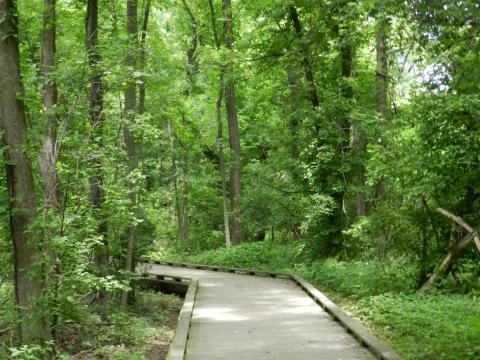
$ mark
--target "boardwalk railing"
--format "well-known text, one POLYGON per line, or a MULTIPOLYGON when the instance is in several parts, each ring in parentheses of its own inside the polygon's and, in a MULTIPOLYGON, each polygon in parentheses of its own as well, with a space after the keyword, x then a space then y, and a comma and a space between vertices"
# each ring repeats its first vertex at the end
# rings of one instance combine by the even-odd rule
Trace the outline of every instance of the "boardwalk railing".
MULTIPOLYGON (((138 263, 145 263, 168 266, 212 271, 256 276, 271 277, 291 280, 296 284, 311 298, 321 307, 336 321, 361 344, 367 348, 377 359, 384 360, 401 360, 400 356, 390 349, 375 336, 368 331, 361 323, 353 319, 321 292, 311 284, 297 274, 293 274, 258 270, 225 267, 221 266, 194 264, 178 262, 153 260, 147 257, 142 257, 138 259, 138 263)), ((179 319, 179 323, 168 355, 166 360, 183 360, 185 354, 189 328, 194 305, 195 296, 198 286, 198 281, 192 280, 190 284, 195 283, 194 290, 190 291, 189 287, 184 305, 185 309, 185 313, 182 317, 183 307, 179 319)))

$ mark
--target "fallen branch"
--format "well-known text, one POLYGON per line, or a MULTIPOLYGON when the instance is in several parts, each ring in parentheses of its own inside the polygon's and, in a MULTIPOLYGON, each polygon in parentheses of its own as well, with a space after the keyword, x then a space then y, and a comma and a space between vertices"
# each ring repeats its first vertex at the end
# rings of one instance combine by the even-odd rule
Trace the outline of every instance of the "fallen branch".
POLYGON ((473 240, 480 252, 480 240, 478 232, 464 221, 463 219, 453 214, 446 210, 441 208, 437 208, 436 211, 440 213, 457 224, 463 228, 468 231, 468 234, 464 237, 450 249, 448 253, 441 263, 437 268, 432 275, 422 286, 418 291, 422 292, 426 290, 442 276, 451 265, 455 257, 473 240))
POLYGON ((462 218, 457 216, 442 208, 438 208, 435 210, 456 223, 466 230, 468 233, 472 233, 473 237, 473 239, 478 250, 480 251, 480 237, 477 231, 465 222, 462 218))

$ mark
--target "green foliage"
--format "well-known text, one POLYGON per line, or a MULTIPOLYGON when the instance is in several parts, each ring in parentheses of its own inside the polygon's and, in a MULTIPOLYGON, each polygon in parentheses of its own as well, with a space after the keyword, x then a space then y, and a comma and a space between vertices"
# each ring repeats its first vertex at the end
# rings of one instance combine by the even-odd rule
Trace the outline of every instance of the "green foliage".
POLYGON ((394 348, 401 352, 403 359, 477 359, 480 355, 480 346, 478 335, 480 328, 480 305, 478 299, 457 295, 445 295, 434 293, 426 295, 412 294, 385 293, 381 295, 370 297, 362 300, 357 304, 352 305, 356 315, 382 334, 382 336, 390 342, 394 348))
MULTIPOLYGON (((373 324, 401 321, 412 335, 416 320, 394 312, 382 321, 383 305, 408 309, 409 301, 440 322, 451 318, 426 311, 447 303, 449 312, 467 298, 449 294, 478 294, 480 269, 476 250, 470 245, 455 261, 448 276, 436 285, 443 293, 416 297, 413 293, 447 253, 450 239, 466 235, 434 211, 436 207, 446 208, 477 228, 480 208, 480 96, 478 1, 400 1, 234 0, 234 51, 215 46, 211 25, 213 20, 223 43, 221 1, 214 1, 216 19, 212 19, 206 2, 188 2, 189 12, 180 1, 153 2, 145 46, 146 62, 142 68, 124 65, 127 52, 126 1, 99 1, 99 63, 90 69, 84 39, 85 2, 57 1, 57 65, 50 79, 58 85, 58 102, 54 109, 59 121, 57 131, 60 154, 56 164, 62 212, 46 211, 38 159, 49 111, 43 110, 41 60, 43 5, 42 0, 18 0, 21 77, 26 91, 18 97, 24 100, 29 133, 26 151, 33 163, 39 218, 32 227, 51 247, 57 257, 42 302, 43 311, 55 319, 58 327, 74 327, 94 306, 89 301, 102 289, 107 289, 114 305, 134 274, 124 271, 129 227, 135 227, 135 255, 150 254, 208 264, 298 272, 338 298, 359 301, 360 313, 373 324), (225 251, 215 102, 219 92, 219 73, 227 62, 234 68, 226 80, 235 83, 241 147, 241 217, 249 243, 225 251), (103 126, 100 133, 90 122, 88 79, 98 70, 103 75, 103 126), (145 112, 135 111, 126 118, 124 111, 124 91, 129 78, 146 85, 145 112), (126 122, 141 151, 138 168, 131 172, 122 135, 126 122), (376 51, 380 23, 385 25, 388 74, 378 74, 376 51), (388 82, 387 120, 378 115, 377 80, 384 75, 388 82), (90 189, 92 176, 102 174, 102 208, 92 210, 90 189), (92 260, 102 243, 108 243, 109 273, 102 276, 92 260), (367 215, 357 216, 357 195, 365 196, 367 215), (289 6, 296 8, 300 24, 292 24, 289 6), (138 203, 132 204, 130 183, 135 185, 138 203), (311 106, 313 90, 320 100, 320 107, 311 106), (188 237, 179 239, 183 225, 188 223, 188 237), (199 45, 193 50, 192 35, 198 35, 199 45), (103 235, 98 230, 104 219, 107 228, 103 235)), ((12 278, 13 268, 6 176, 0 176, 0 317, 0 325, 18 322, 14 311, 12 278)), ((128 350, 155 334, 148 321, 113 311, 115 323, 132 322, 121 331, 116 326, 88 334, 101 336, 103 356, 124 359, 144 356, 128 350), (106 341, 109 336, 114 343, 110 349, 106 341)), ((406 356, 428 357, 458 350, 440 347, 428 333, 425 353, 414 352, 398 331, 398 346, 406 356)), ((227 141, 229 130, 222 102, 223 140, 227 183, 232 158, 227 141)), ((16 358, 33 358, 41 349, 33 347, 15 347, 16 358)), ((151 315, 158 324, 166 320, 171 309, 167 307, 151 315)), ((462 342, 470 341, 473 327, 468 324, 462 342)), ((4 148, 0 143, 0 167, 5 167, 4 148)), ((6 342, 13 348, 13 331, 7 331, 6 342)), ((45 255, 33 271, 48 263, 45 255)), ((438 327, 439 339, 447 334, 438 327)))
POLYGON ((302 247, 295 244, 288 244, 282 245, 266 242, 258 242, 244 244, 234 247, 229 250, 223 249, 212 250, 203 252, 197 255, 191 255, 156 252, 151 253, 152 258, 161 259, 172 259, 183 260, 195 263, 228 266, 248 269, 253 268, 268 270, 286 270, 291 269, 297 258, 301 255, 302 247))
POLYGON ((336 296, 341 296, 341 298, 354 300, 377 295, 387 292, 400 292, 411 293, 415 290, 416 272, 408 259, 389 259, 384 262, 376 261, 355 261, 343 262, 332 259, 328 259, 321 261, 317 261, 310 264, 301 264, 294 269, 301 275, 310 280, 322 289, 335 292, 336 296))

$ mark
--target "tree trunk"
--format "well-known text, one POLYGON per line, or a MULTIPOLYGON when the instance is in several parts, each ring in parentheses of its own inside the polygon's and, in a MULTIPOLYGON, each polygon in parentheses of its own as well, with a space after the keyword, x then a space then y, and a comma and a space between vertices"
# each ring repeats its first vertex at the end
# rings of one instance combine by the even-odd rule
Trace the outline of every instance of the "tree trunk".
MULTIPOLYGON (((385 12, 385 5, 383 1, 378 1, 377 4, 378 10, 376 22, 376 100, 377 110, 384 122, 387 121, 388 117, 387 97, 388 91, 388 67, 387 44, 387 31, 389 24, 385 12)), ((387 191, 387 181, 383 179, 376 185, 375 198, 377 199, 381 198, 387 191)), ((380 251, 384 252, 387 245, 385 233, 381 233, 378 238, 377 241, 380 251)), ((425 237, 422 242, 422 249, 427 246, 427 240, 425 237)), ((420 278, 426 277, 424 267, 420 274, 420 278)), ((386 146, 385 142, 382 146, 386 146)))
MULTIPOLYGON (((365 184, 364 165, 363 166, 366 144, 362 128, 358 118, 354 117, 349 121, 348 115, 344 117, 342 125, 344 132, 344 144, 341 150, 345 152, 348 147, 348 142, 351 136, 351 145, 352 155, 357 161, 358 165, 355 166, 352 176, 356 192, 356 215, 359 217, 366 215, 366 201, 364 191, 365 184)), ((354 75, 354 71, 353 64, 355 56, 355 45, 352 39, 349 30, 341 41, 340 51, 341 53, 341 72, 343 80, 343 84, 341 89, 342 95, 347 101, 352 101, 354 97, 354 88, 351 84, 351 79, 354 75)))
MULTIPOLYGON (((151 0, 147 0, 145 6, 140 43, 140 69, 143 73, 145 69, 146 57, 146 38, 151 5, 151 0)), ((143 114, 145 110, 145 98, 146 94, 145 87, 145 77, 142 73, 140 80, 141 82, 139 86, 139 113, 143 114)))
MULTIPOLYGON (((298 85, 297 81, 298 77, 297 71, 293 65, 289 65, 287 69, 288 84, 290 89, 290 108, 289 129, 291 136, 291 144, 290 153, 293 159, 297 159, 299 155, 298 142, 298 135, 299 119, 296 113, 299 108, 299 102, 298 85)), ((292 169, 292 176, 297 178, 297 169, 292 169)))
MULTIPOLYGON (((300 121, 297 112, 299 109, 299 102, 298 85, 297 81, 298 77, 298 72, 294 65, 289 65, 287 69, 287 77, 290 90, 290 107, 289 130, 291 135, 290 150, 290 155, 293 160, 297 160, 300 154, 299 147, 298 133, 300 121)), ((296 222, 290 225, 293 238, 296 240, 301 240, 301 232, 300 223, 296 222)), ((290 171, 292 178, 296 183, 302 183, 299 174, 299 169, 294 161, 290 171)), ((295 220, 295 217, 291 218, 295 220)))
MULTIPOLYGON (((386 18, 384 2, 379 0, 378 7, 378 12, 376 22, 376 96, 377 110, 383 120, 387 122, 388 116, 388 107, 387 103, 388 85, 388 67, 387 44, 387 31, 389 24, 388 19, 386 18)), ((385 194, 387 190, 387 185, 384 179, 377 185, 376 196, 378 199, 385 194)))
POLYGON ((51 335, 48 318, 45 314, 46 310, 39 303, 43 296, 44 287, 43 274, 39 271, 42 245, 38 243, 38 233, 31 227, 37 218, 36 197, 31 162, 25 152, 27 132, 23 100, 16 95, 23 93, 20 72, 16 1, 10 0, 0 0, 0 58, 0 127, 2 134, 2 146, 5 146, 4 156, 6 165, 7 186, 9 198, 11 239, 13 248, 15 301, 18 306, 19 316, 22 320, 18 326, 18 332, 19 338, 23 344, 42 343, 50 339, 51 335))
MULTIPOLYGON (((241 206, 241 162, 240 139, 237 113, 235 87, 233 64, 230 63, 226 70, 227 77, 225 83, 226 108, 229 133, 229 141, 231 153, 230 186, 230 193, 232 206, 233 224, 233 234, 232 243, 237 244, 241 243, 245 241, 245 235, 242 221, 241 206)), ((223 0, 224 22, 224 31, 226 48, 233 54, 233 22, 231 0, 223 0)))
POLYGON ((182 212, 183 212, 180 231, 180 239, 182 243, 183 248, 186 249, 189 247, 189 192, 188 169, 187 163, 189 158, 185 155, 183 167, 184 180, 183 181, 183 194, 182 198, 183 202, 182 207, 182 212))
MULTIPOLYGON (((126 151, 128 156, 128 167, 129 177, 133 176, 133 174, 138 165, 138 146, 133 137, 130 131, 130 125, 134 116, 136 105, 136 83, 134 77, 129 75, 129 79, 125 93, 125 103, 126 123, 124 126, 124 139, 126 147, 126 151)), ((137 38, 138 34, 137 17, 137 0, 127 0, 127 24, 128 46, 126 62, 126 66, 134 70, 137 67, 136 56, 138 49, 137 38)), ((133 271, 133 264, 135 235, 136 225, 133 218, 128 227, 128 235, 127 252, 125 266, 125 270, 129 271, 133 271)), ((131 204, 132 211, 132 216, 135 217, 137 213, 137 192, 135 183, 131 178, 128 181, 129 192, 128 196, 131 204)), ((128 296, 128 292, 123 291, 121 297, 121 306, 126 308, 128 296)))
POLYGON ((44 198, 46 209, 53 209, 59 212, 61 207, 59 199, 58 176, 56 169, 56 163, 58 156, 59 147, 57 143, 57 126, 58 122, 56 114, 57 93, 57 89, 54 76, 56 66, 55 62, 56 46, 56 0, 44 0, 43 28, 42 39, 41 64, 41 73, 43 77, 43 112, 45 119, 43 123, 43 142, 41 152, 39 158, 40 170, 44 187, 44 198))
MULTIPOLYGON (((219 153, 219 169, 221 181, 222 201, 222 205, 224 225, 224 232, 225 244, 227 248, 231 247, 231 243, 229 219, 228 203, 227 194, 225 172, 225 163, 224 148, 223 131, 222 110, 221 110, 225 88, 224 87, 224 66, 221 64, 219 74, 219 86, 218 95, 216 103, 217 138, 217 142, 219 153)), ((209 0, 209 6, 211 15, 212 29, 214 36, 215 44, 218 52, 220 49, 221 45, 216 25, 216 18, 213 4, 213 0, 209 0)))
MULTIPOLYGON (((89 114, 93 135, 95 152, 99 152, 102 146, 103 130, 103 94, 102 73, 99 68, 101 59, 98 49, 98 0, 88 0, 87 6, 86 27, 86 45, 90 70, 89 85, 89 114)), ((95 263, 98 275, 104 277, 108 275, 109 255, 107 236, 107 224, 105 215, 102 210, 102 205, 104 200, 103 187, 104 178, 100 158, 96 153, 91 161, 90 190, 90 195, 94 216, 98 220, 97 231, 98 235, 101 236, 101 243, 95 247, 95 263)), ((101 311, 101 317, 106 319, 107 313, 106 304, 108 300, 108 294, 105 288, 100 288, 96 301, 103 305, 101 311)))
POLYGON ((177 234, 179 234, 181 230, 182 222, 180 208, 179 194, 178 185, 178 177, 177 156, 177 152, 175 146, 175 139, 173 130, 172 125, 169 120, 167 123, 167 131, 169 138, 170 146, 171 150, 172 170, 172 177, 171 175, 174 191, 174 198, 175 212, 177 223, 177 230, 178 228, 177 234))
MULTIPOLYGON (((308 44, 305 44, 302 40, 302 47, 303 61, 305 76, 309 86, 310 101, 311 101, 313 109, 319 108, 320 103, 315 83, 313 68, 310 59, 309 49, 308 44)), ((303 32, 300 20, 296 9, 293 5, 289 5, 289 16, 294 28, 297 36, 301 41, 303 36, 303 32)))
POLYGON ((223 139, 223 130, 222 113, 221 108, 223 99, 224 87, 224 79, 223 70, 221 70, 219 77, 219 89, 216 104, 217 133, 217 141, 219 153, 219 169, 221 181, 222 201, 222 205, 224 225, 224 232, 225 244, 227 248, 231 247, 230 227, 229 222, 229 216, 227 194, 226 184, 225 169, 225 163, 223 139))
POLYGON ((387 121, 387 104, 388 82, 388 67, 387 44, 387 36, 388 20, 385 15, 383 1, 381 1, 379 5, 379 13, 376 22, 376 85, 377 109, 383 120, 387 121))

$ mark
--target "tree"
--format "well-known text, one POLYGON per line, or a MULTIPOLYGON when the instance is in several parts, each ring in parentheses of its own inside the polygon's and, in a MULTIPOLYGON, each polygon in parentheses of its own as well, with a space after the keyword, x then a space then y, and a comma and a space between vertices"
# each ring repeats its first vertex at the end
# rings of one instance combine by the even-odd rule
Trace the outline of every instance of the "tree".
MULTIPOLYGON (((234 68, 232 63, 234 59, 230 58, 229 63, 226 67, 225 92, 225 100, 229 133, 229 141, 231 153, 230 182, 230 192, 232 208, 233 226, 233 231, 232 243, 237 244, 241 243, 245 241, 245 235, 242 222, 241 199, 241 159, 240 138, 237 111, 234 68)), ((232 55, 234 45, 233 20, 231 0, 223 0, 224 24, 224 35, 226 47, 232 55)))
POLYGON ((43 181, 45 205, 47 209, 54 209, 58 212, 61 207, 59 199, 59 181, 56 169, 56 162, 59 155, 60 146, 57 137, 57 127, 58 121, 56 113, 57 97, 57 88, 54 76, 56 66, 55 62, 56 50, 56 0, 44 0, 43 31, 42 39, 41 66, 41 71, 43 78, 43 111, 45 119, 43 123, 44 130, 42 150, 39 157, 40 169, 43 181))
POLYGON ((314 73, 312 64, 310 58, 309 50, 309 46, 303 38, 303 31, 301 23, 299 17, 298 13, 294 5, 289 5, 288 12, 289 10, 289 17, 292 23, 301 48, 301 52, 303 60, 304 69, 305 77, 308 83, 309 87, 309 92, 311 104, 314 109, 319 108, 320 102, 315 83, 314 73))
MULTIPOLYGON (((218 154, 219 162, 219 170, 221 182, 222 202, 224 233, 225 244, 227 248, 231 246, 230 228, 229 221, 229 215, 226 184, 225 173, 225 160, 224 147, 223 132, 222 109, 223 99, 225 90, 224 81, 224 74, 225 72, 223 63, 222 65, 221 63, 218 78, 218 94, 216 104, 217 138, 216 136, 219 155, 218 154)), ((220 51, 221 47, 221 43, 217 29, 216 21, 217 22, 213 0, 209 0, 209 5, 211 21, 211 25, 216 49, 220 51)))
MULTIPOLYGON (((127 248, 125 266, 126 271, 133 271, 136 221, 135 218, 137 214, 137 192, 135 182, 133 178, 138 165, 139 157, 139 148, 131 132, 130 127, 135 114, 136 106, 136 84, 133 72, 137 66, 138 37, 137 12, 137 0, 127 0, 127 27, 128 45, 126 61, 126 65, 132 73, 130 73, 125 92, 125 110, 126 122, 123 128, 125 145, 128 158, 128 176, 129 198, 132 209, 132 217, 131 222, 128 227, 127 242, 127 248)), ((128 292, 124 291, 121 297, 121 302, 122 308, 126 306, 128 292)))
POLYGON ((23 89, 20 72, 16 1, 11 0, 0 0, 0 72, 0 125, 2 133, 2 143, 6 165, 6 174, 9 200, 10 220, 10 227, 13 251, 15 300, 22 321, 18 324, 18 335, 23 344, 42 343, 52 338, 48 318, 42 304, 44 285, 43 275, 41 267, 44 246, 35 228, 37 220, 36 196, 31 162, 27 155, 27 129, 25 120, 24 103, 22 99, 23 89))
MULTIPOLYGON (((107 234, 107 224, 106 217, 102 209, 104 198, 103 184, 104 179, 100 155, 100 150, 102 145, 104 116, 103 113, 103 86, 101 66, 101 59, 98 47, 99 30, 98 21, 98 0, 88 0, 87 6, 86 23, 86 44, 90 69, 89 87, 89 111, 94 149, 95 153, 90 163, 91 168, 90 183, 90 193, 92 209, 98 220, 97 232, 101 239, 101 243, 95 248, 95 263, 97 267, 99 276, 106 276, 108 273, 109 257, 107 234)), ((108 294, 105 288, 101 288, 98 295, 98 301, 105 304, 108 299, 108 294)), ((106 317, 106 310, 102 312, 102 316, 106 317)))

